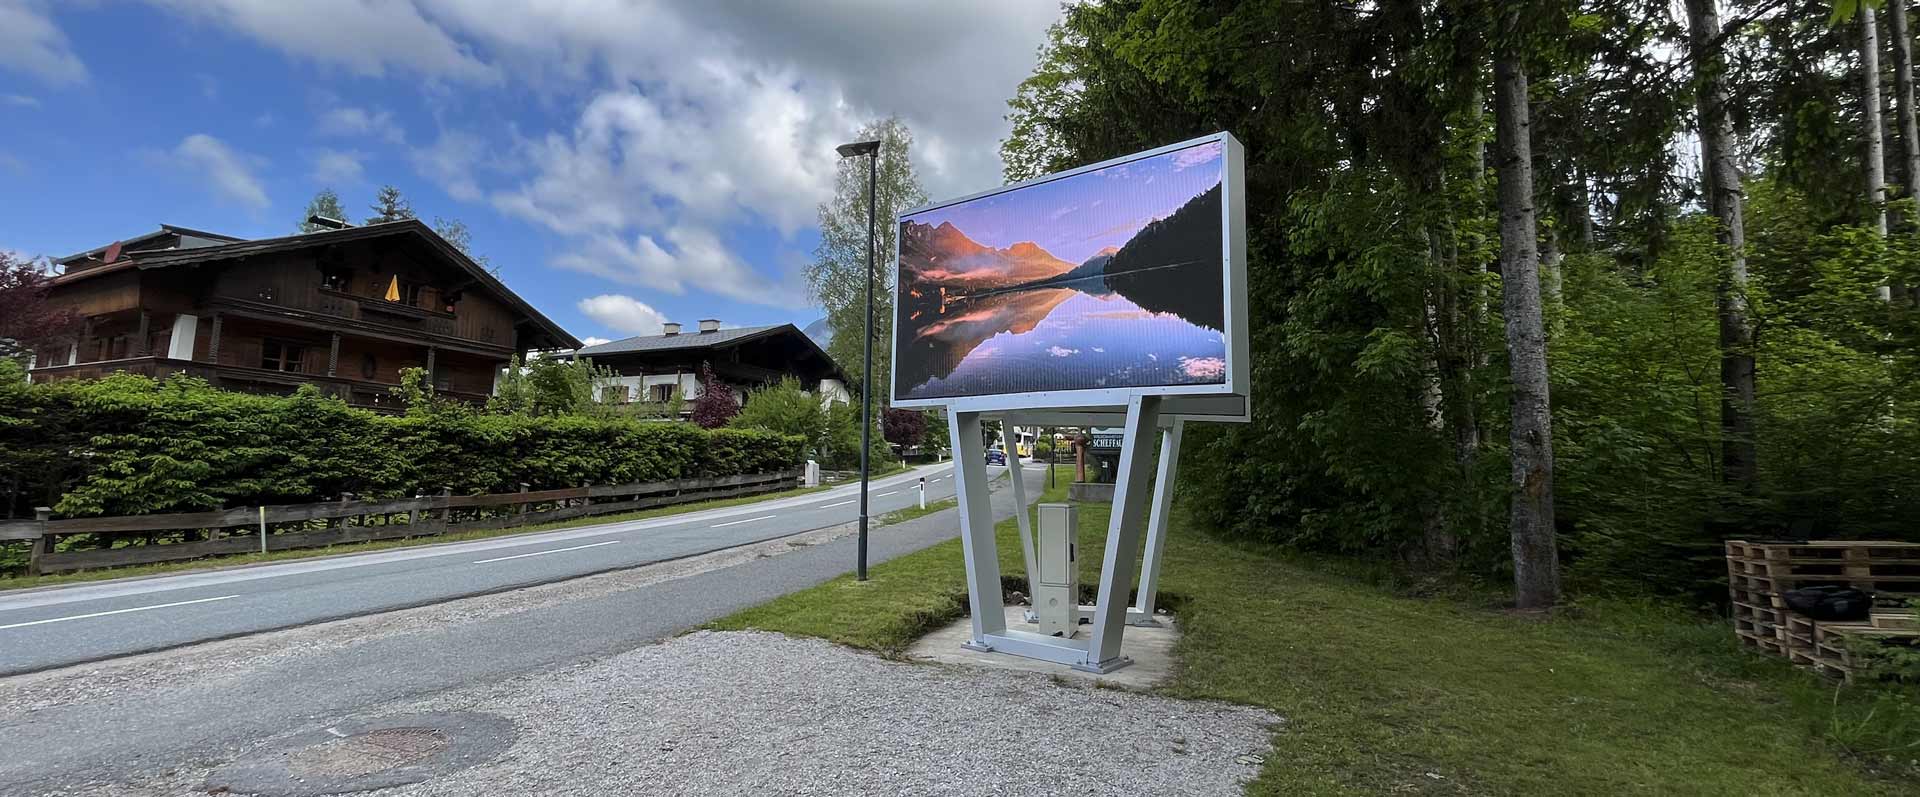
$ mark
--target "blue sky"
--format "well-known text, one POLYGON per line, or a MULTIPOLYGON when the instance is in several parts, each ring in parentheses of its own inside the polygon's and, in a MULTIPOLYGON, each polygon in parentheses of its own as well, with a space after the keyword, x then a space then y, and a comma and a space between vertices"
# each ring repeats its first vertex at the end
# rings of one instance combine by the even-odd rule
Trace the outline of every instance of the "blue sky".
POLYGON ((916 214, 906 218, 932 227, 948 221, 977 243, 1001 249, 1020 242, 1033 242, 1065 262, 1079 264, 1106 248, 1121 246, 1151 221, 1165 217, 1221 181, 1222 149, 1219 142, 1211 142, 916 214))
POLYGON ((812 321, 801 272, 817 241, 814 207, 832 192, 836 146, 872 117, 899 114, 916 133, 916 165, 930 196, 952 196, 997 186, 1005 107, 1058 10, 1050 3, 1015 0, 968 4, 832 0, 786 5, 721 0, 694 4, 616 0, 559 0, 516 8, 485 0, 152 0, 144 2, 0 0, 0 232, 0 249, 55 257, 152 230, 163 222, 256 238, 288 234, 314 191, 331 186, 358 220, 383 182, 402 188, 419 215, 462 218, 508 284, 582 339, 656 333, 660 322, 716 317, 731 325, 812 321))

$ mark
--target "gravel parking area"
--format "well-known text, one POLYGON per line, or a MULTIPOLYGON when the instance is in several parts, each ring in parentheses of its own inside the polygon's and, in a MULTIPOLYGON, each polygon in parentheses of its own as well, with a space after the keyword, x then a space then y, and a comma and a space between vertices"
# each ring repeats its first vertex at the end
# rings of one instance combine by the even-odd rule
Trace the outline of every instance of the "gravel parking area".
MULTIPOLYGON (((73 788, 58 794, 131 795, 248 794, 247 778, 235 774, 262 763, 312 757, 309 738, 387 724, 418 724, 419 718, 464 716, 446 759, 469 759, 439 768, 428 780, 363 793, 385 797, 494 794, 589 795, 634 794, 681 795, 1222 795, 1235 794, 1255 775, 1279 718, 1263 710, 1228 704, 1177 700, 1148 693, 1090 686, 1038 674, 892 661, 821 641, 761 632, 699 632, 581 665, 396 703, 338 721, 329 730, 303 729, 240 750, 232 762, 209 770, 184 769, 141 782, 73 788)), ((326 788, 311 778, 295 789, 326 788)))
POLYGON ((700 632, 575 668, 394 708, 396 712, 485 711, 513 721, 517 738, 506 752, 489 763, 378 795, 599 794, 963 794, 1234 795, 1255 774, 1277 717, 1259 709, 1063 683, 1042 675, 890 661, 820 641, 766 633, 700 632))

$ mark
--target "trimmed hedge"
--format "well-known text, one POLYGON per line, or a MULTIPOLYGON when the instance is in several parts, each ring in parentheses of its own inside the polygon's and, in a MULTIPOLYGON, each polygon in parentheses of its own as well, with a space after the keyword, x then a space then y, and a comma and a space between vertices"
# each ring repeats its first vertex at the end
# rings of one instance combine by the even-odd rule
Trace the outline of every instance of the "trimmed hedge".
POLYGON ((100 380, 0 387, 0 500, 10 500, 15 514, 30 512, 33 505, 50 505, 62 516, 121 515, 330 500, 347 491, 367 498, 400 496, 448 486, 460 495, 513 491, 522 483, 541 489, 769 472, 797 468, 802 460, 802 440, 766 432, 730 429, 707 431, 691 424, 575 416, 536 417, 486 414, 458 407, 399 418, 356 409, 307 387, 289 398, 219 391, 196 379, 177 377, 162 382, 128 374, 100 380))

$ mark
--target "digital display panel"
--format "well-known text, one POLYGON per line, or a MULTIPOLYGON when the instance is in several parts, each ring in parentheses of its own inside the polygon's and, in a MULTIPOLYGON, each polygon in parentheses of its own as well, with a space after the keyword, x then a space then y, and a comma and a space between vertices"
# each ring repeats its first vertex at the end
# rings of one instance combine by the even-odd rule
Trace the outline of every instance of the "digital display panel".
POLYGON ((901 215, 899 223, 893 390, 895 404, 922 405, 960 398, 1087 390, 1166 393, 1220 393, 1229 380, 1229 274, 1227 200, 1230 138, 1222 135, 901 215))

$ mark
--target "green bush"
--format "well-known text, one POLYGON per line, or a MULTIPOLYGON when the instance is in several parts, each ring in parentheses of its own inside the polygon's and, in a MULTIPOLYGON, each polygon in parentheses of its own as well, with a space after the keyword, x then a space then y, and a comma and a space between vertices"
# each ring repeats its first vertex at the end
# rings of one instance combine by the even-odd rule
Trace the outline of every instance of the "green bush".
POLYGON ((799 466, 803 443, 799 438, 752 430, 703 430, 690 424, 572 415, 487 414, 462 405, 433 403, 429 410, 395 418, 353 408, 308 386, 288 398, 220 391, 187 376, 159 381, 127 374, 104 379, 29 386, 6 380, 0 390, 0 480, 10 514, 28 514, 34 505, 48 505, 64 516, 118 515, 327 500, 349 491, 365 497, 399 496, 446 487, 463 494, 512 491, 524 483, 533 490, 778 471, 799 466))

